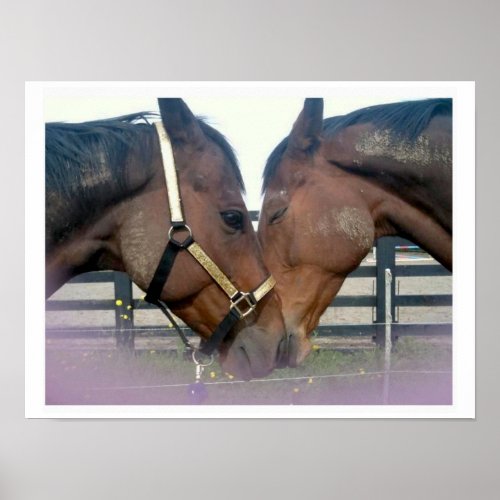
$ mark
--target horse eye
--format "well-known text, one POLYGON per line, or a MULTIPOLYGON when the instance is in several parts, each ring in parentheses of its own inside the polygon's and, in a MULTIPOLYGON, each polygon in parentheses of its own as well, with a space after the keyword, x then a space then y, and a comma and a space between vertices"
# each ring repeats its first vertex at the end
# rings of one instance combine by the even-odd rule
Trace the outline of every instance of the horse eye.
POLYGON ((221 216, 226 225, 236 230, 241 230, 243 227, 243 215, 240 211, 231 210, 227 211, 221 213, 221 216))
POLYGON ((283 207, 273 214, 269 219, 269 224, 272 224, 278 221, 286 212, 288 208, 289 207, 283 207))

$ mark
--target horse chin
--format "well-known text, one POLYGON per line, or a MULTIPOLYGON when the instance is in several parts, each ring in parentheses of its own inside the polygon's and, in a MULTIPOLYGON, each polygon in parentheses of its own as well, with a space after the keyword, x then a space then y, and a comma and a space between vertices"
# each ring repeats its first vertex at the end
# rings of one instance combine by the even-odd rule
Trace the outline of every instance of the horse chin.
POLYGON ((267 342, 263 342, 263 339, 270 338, 270 333, 263 329, 254 327, 249 327, 240 331, 230 346, 222 350, 220 359, 222 367, 224 371, 240 379, 247 380, 266 376, 275 368, 278 345, 278 341, 274 347, 267 342))

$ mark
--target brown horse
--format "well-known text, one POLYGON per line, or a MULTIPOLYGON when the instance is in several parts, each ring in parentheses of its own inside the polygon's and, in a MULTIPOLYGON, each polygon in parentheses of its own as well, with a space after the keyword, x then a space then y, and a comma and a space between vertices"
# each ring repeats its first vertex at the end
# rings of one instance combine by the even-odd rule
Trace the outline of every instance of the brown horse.
POLYGON ((411 240, 427 251, 451 271, 452 264, 452 99, 432 99, 375 106, 359 110, 344 116, 323 119, 323 99, 306 99, 304 107, 293 127, 291 134, 278 145, 269 158, 265 168, 263 190, 265 194, 258 231, 266 262, 276 279, 289 339, 289 364, 293 366, 301 362, 311 349, 308 337, 317 325, 320 317, 338 292, 346 276, 358 266, 372 247, 376 238, 388 235, 399 235, 411 240))
POLYGON ((195 117, 181 99, 159 99, 162 128, 168 136, 174 176, 178 178, 180 205, 186 221, 180 231, 169 232, 175 219, 170 198, 167 194, 164 146, 156 127, 150 124, 143 113, 114 119, 76 124, 55 123, 46 125, 46 291, 48 296, 78 273, 108 269, 126 272, 143 291, 148 289, 168 242, 184 239, 187 224, 196 244, 185 251, 178 251, 165 285, 161 279, 157 297, 204 339, 209 339, 214 331, 239 299, 238 308, 252 307, 252 311, 230 328, 219 348, 223 368, 243 378, 266 375, 274 368, 280 343, 285 331, 278 298, 271 286, 253 302, 246 298, 251 294, 241 292, 229 301, 221 286, 221 274, 225 274, 227 287, 248 292, 257 289, 269 277, 254 230, 242 198, 243 181, 232 149, 220 133, 195 117), (217 283, 208 269, 219 278, 217 283))

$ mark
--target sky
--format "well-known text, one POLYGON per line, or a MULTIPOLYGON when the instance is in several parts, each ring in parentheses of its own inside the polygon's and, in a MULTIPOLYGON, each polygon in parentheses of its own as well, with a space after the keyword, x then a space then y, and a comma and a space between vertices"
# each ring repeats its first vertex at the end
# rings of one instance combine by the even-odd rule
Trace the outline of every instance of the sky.
MULTIPOLYGON (((225 95, 219 91, 210 96, 210 89, 202 94, 189 89, 175 95, 182 97, 195 115, 205 117, 211 125, 224 134, 236 151, 247 192, 246 199, 247 207, 252 210, 259 210, 261 203, 261 181, 263 169, 267 158, 274 148, 290 131, 293 124, 302 108, 305 96, 310 95, 302 89, 293 96, 293 89, 288 88, 280 94, 279 88, 271 94, 255 90, 237 95, 225 95)), ((114 94, 108 86, 101 92, 94 87, 90 88, 80 87, 76 89, 55 88, 45 93, 44 104, 44 118, 45 122, 56 121, 78 122, 118 116, 139 111, 158 111, 156 98, 152 96, 153 89, 144 89, 143 96, 138 88, 128 94, 119 88, 114 94)), ((328 89, 328 95, 325 99, 324 116, 328 117, 347 113, 354 110, 371 105, 427 97, 433 97, 447 95, 442 89, 403 86, 395 88, 373 87, 368 86, 358 88, 328 89)))

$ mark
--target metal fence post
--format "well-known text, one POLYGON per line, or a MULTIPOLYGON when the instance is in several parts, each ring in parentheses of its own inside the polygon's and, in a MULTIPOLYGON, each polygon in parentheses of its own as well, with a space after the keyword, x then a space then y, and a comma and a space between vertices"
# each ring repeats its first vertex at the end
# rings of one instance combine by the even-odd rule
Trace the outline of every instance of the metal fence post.
POLYGON ((133 304, 132 282, 127 274, 120 272, 114 272, 115 307, 116 344, 118 349, 122 350, 133 351, 134 347, 135 335, 133 329, 134 325, 133 304))
POLYGON ((385 320, 385 344, 384 369, 383 403, 388 405, 389 399, 389 392, 390 376, 391 362, 392 340, 392 334, 391 329, 393 317, 391 311, 393 302, 391 299, 391 295, 392 275, 391 271, 388 267, 385 271, 385 289, 386 295, 385 320))
POLYGON ((380 347, 384 346, 385 330, 384 326, 385 322, 386 306, 387 301, 390 300, 391 306, 391 315, 394 319, 395 309, 395 282, 391 279, 390 289, 386 293, 385 280, 385 273, 388 268, 393 276, 395 275, 395 246, 393 237, 384 237, 378 239, 376 243, 377 252, 376 265, 376 315, 375 322, 381 325, 376 329, 375 340, 376 344, 380 347))

